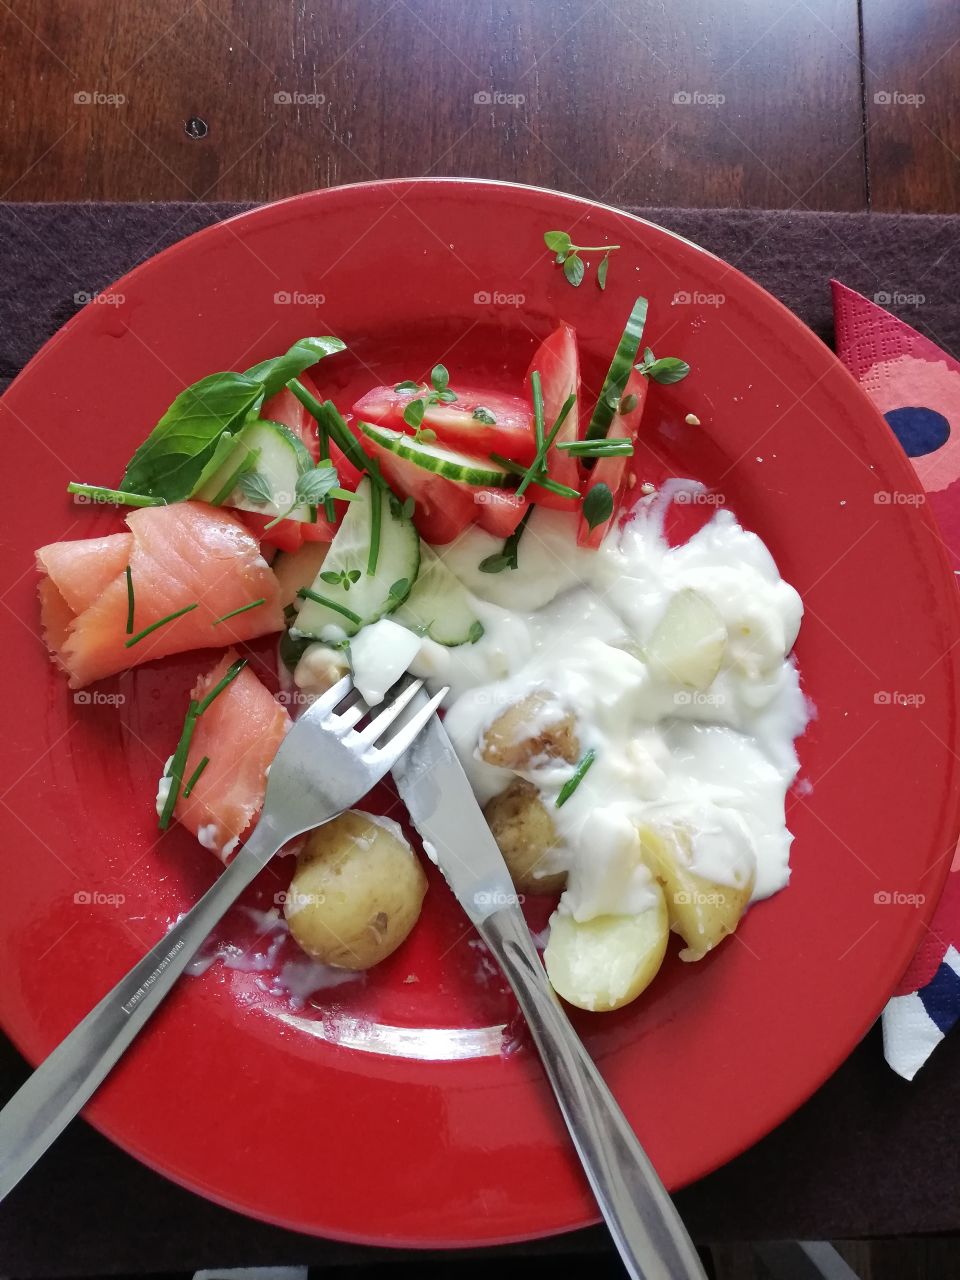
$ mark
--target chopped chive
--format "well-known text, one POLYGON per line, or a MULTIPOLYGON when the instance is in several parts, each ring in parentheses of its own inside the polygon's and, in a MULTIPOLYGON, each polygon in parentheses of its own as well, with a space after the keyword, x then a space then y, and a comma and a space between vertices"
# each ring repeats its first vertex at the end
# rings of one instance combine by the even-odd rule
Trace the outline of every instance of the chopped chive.
POLYGON ((376 481, 380 482, 379 474, 371 470, 371 461, 331 401, 319 402, 298 379, 293 379, 288 385, 289 389, 316 420, 319 428, 331 438, 355 467, 372 475, 376 481))
POLYGON ((495 573, 508 569, 516 569, 518 565, 518 548, 521 537, 534 509, 534 503, 530 505, 512 534, 505 540, 501 551, 485 558, 479 564, 480 572, 495 573))
POLYGON ((265 604, 265 598, 261 598, 239 607, 219 617, 213 621, 212 625, 215 626, 245 612, 265 604))
POLYGON ((584 457, 593 458, 613 456, 631 456, 634 451, 633 441, 628 438, 607 438, 591 440, 579 440, 559 442, 556 447, 575 457, 584 457))
MULTIPOLYGON (((517 490, 518 497, 522 495, 527 487, 531 482, 540 483, 540 472, 547 473, 547 454, 576 400, 576 395, 572 393, 565 401, 549 434, 539 446, 535 459, 522 478, 517 490)), ((578 492, 574 491, 572 496, 579 496, 578 492)))
POLYGON ((193 610, 198 607, 198 603, 192 603, 155 622, 127 640, 125 644, 126 649, 131 647, 159 628, 193 610))
POLYGON ((204 713, 211 704, 236 677, 247 664, 247 659, 243 658, 236 661, 229 667, 222 678, 204 698, 198 704, 196 713, 198 717, 204 713))
POLYGON ((578 764, 574 773, 562 787, 555 802, 555 807, 559 808, 571 797, 596 759, 596 752, 592 747, 586 753, 578 764))
POLYGON ((371 492, 371 523, 370 544, 366 572, 369 577, 376 573, 379 556, 381 538, 382 516, 382 509, 384 498, 382 490, 374 485, 371 492))
POLYGON ((125 570, 128 605, 126 627, 126 634, 130 636, 133 632, 135 601, 131 570, 128 564, 125 570))
POLYGON ((308 599, 325 606, 338 613, 356 625, 362 625, 361 617, 347 608, 308 588, 302 588, 296 593, 300 598, 308 599))
MULTIPOLYGON (((329 461, 330 457, 329 442, 329 433, 325 424, 318 420, 319 461, 329 461)), ((332 497, 329 493, 323 501, 325 519, 330 523, 334 523, 336 519, 336 514, 332 497)))
MULTIPOLYGON (((540 487, 559 496, 577 498, 581 497, 579 491, 555 481, 542 474, 535 482, 540 487)), ((488 457, 513 475, 522 476, 526 474, 527 469, 502 455, 492 452, 488 457)))
POLYGON ((67 492, 72 495, 85 496, 94 502, 107 503, 137 507, 166 505, 166 499, 98 486, 74 482, 70 482, 67 487, 67 492))
POLYGON ((191 699, 178 743, 167 774, 171 781, 159 821, 160 830, 166 830, 168 826, 178 799, 188 752, 199 714, 197 702, 191 699))
POLYGON ((543 449, 545 435, 544 414, 544 406, 541 380, 539 371, 534 370, 531 374, 531 384, 533 395, 534 419, 536 444, 538 453, 543 449))
POLYGON ((183 790, 183 796, 185 799, 189 797, 196 783, 209 763, 209 757, 203 756, 183 790))

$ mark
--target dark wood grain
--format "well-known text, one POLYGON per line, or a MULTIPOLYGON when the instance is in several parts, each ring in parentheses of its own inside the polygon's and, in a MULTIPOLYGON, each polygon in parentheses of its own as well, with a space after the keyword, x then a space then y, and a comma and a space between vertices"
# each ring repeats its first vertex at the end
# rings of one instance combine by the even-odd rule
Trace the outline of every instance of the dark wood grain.
POLYGON ((960 113, 957 108, 960 79, 960 3, 950 0, 863 0, 864 80, 872 207, 878 211, 955 212, 960 208, 960 113))
POLYGON ((131 0, 10 0, 0 6, 0 199, 269 199, 312 187, 397 175, 453 173, 537 183, 619 203, 857 209, 865 200, 856 0, 816 0, 780 5, 754 0, 551 0, 270 0, 131 0), (189 137, 183 123, 195 116, 209 127, 204 138, 189 137), (77 94, 123 95, 123 103, 76 101, 77 94))

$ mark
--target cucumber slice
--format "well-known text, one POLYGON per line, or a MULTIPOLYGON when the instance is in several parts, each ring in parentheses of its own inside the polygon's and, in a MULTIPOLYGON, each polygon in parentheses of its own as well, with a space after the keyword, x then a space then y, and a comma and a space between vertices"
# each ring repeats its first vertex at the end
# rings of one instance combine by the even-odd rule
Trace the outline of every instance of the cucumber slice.
POLYGON ((290 519, 307 522, 316 521, 316 507, 304 504, 297 505, 290 511, 299 477, 313 466, 313 459, 300 438, 283 424, 263 419, 246 424, 236 438, 233 449, 215 473, 195 491, 195 496, 216 505, 223 504, 272 517, 289 514, 290 519), (254 472, 263 480, 264 493, 270 493, 269 501, 257 501, 247 495, 237 484, 243 475, 254 472))
POLYGON ((474 609, 471 596, 459 579, 449 570, 441 558, 427 544, 421 544, 420 571, 408 597, 392 616, 393 620, 448 647, 474 642, 482 636, 484 629, 474 609))
POLYGON ((407 595, 418 574, 420 563, 420 540, 411 520, 403 515, 400 504, 390 502, 390 492, 383 486, 374 487, 368 478, 363 478, 327 553, 322 569, 309 590, 318 598, 304 598, 291 633, 321 638, 325 628, 335 626, 351 636, 363 626, 394 610, 407 595), (380 517, 380 541, 376 572, 371 575, 366 572, 370 552, 371 534, 377 509, 380 517), (348 585, 323 579, 323 575, 358 572, 360 576, 348 585))
POLYGON ((638 355, 649 303, 645 297, 637 297, 607 374, 599 397, 586 432, 586 439, 596 439, 606 437, 638 355))
POLYGON ((474 486, 509 488, 516 486, 516 479, 509 471, 488 459, 478 458, 438 443, 426 443, 392 429, 359 421, 359 426, 364 433, 382 447, 428 471, 462 484, 474 486))

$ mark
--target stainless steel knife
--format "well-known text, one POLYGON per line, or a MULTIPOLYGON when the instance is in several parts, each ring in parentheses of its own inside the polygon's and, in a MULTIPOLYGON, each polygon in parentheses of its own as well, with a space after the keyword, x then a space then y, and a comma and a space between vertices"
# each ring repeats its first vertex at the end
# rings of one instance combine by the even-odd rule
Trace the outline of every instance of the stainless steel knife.
MULTIPOLYGON (((640 1280, 707 1280, 696 1251, 670 1198, 631 1127, 573 1029, 547 979, 521 911, 509 872, 440 719, 435 715, 392 773, 428 855, 437 863, 458 900, 501 967, 516 996, 594 1194, 630 1276, 640 1280)), ((425 703, 426 694, 421 692, 412 707, 425 703)))

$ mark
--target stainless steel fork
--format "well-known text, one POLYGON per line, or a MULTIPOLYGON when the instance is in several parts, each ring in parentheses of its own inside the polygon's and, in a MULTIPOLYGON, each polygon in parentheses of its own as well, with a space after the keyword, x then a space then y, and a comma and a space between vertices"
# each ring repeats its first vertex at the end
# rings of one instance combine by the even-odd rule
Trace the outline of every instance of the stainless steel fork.
POLYGON ((447 690, 443 690, 408 716, 394 735, 377 745, 422 687, 422 680, 405 680, 394 699, 372 713, 345 676, 295 721, 271 766, 263 809, 254 833, 207 892, 121 980, 42 1063, 0 1113, 0 1201, 7 1195, 86 1103, 168 993, 217 922, 283 844, 294 837, 329 820, 359 801, 392 767, 430 719, 447 690), (355 728, 368 713, 374 716, 362 729, 355 728))

